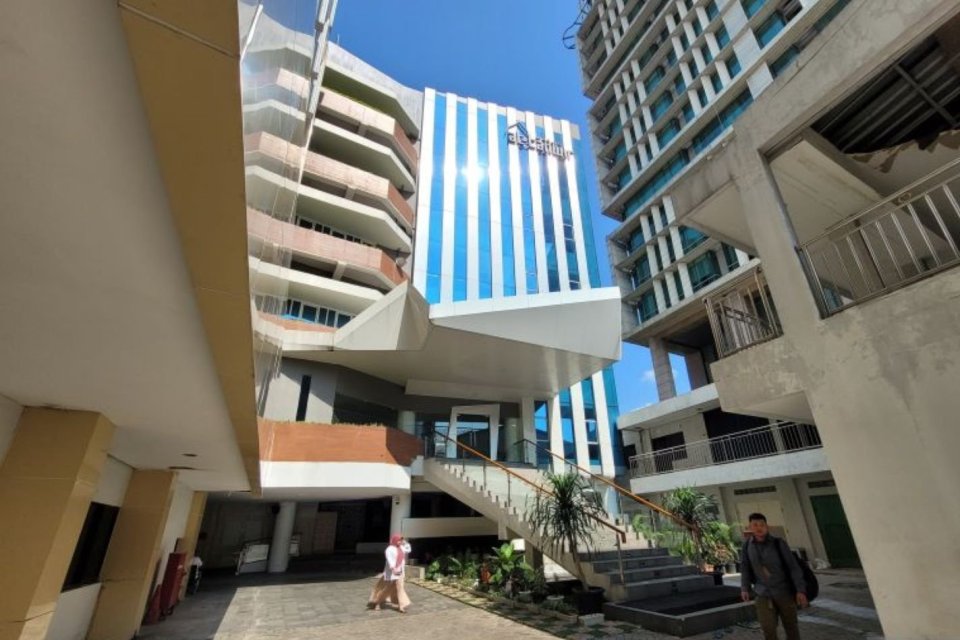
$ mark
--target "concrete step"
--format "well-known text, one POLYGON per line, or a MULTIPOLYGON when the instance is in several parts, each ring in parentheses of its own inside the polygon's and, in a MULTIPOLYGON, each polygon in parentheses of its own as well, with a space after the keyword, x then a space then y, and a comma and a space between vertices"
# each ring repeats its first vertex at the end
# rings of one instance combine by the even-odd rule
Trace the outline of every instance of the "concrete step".
MULTIPOLYGON (((692 565, 681 565, 683 564, 628 570, 624 569, 624 583, 629 585, 658 579, 678 577, 700 574, 698 568, 692 565)), ((612 583, 621 584, 621 579, 618 568, 614 566, 612 571, 605 571, 612 583)))
MULTIPOLYGON (((624 559, 624 570, 644 569, 658 567, 679 566, 683 565, 683 560, 678 556, 664 555, 666 556, 658 556, 634 558, 628 558, 624 559)), ((593 564, 594 570, 600 573, 608 573, 614 571, 619 571, 619 561, 615 559, 595 562, 593 564)))
POLYGON ((634 583, 627 583, 623 588, 624 599, 633 600, 651 598, 691 592, 714 587, 713 577, 709 575, 696 574, 691 575, 657 579, 634 583))
POLYGON ((616 561, 621 557, 625 560, 632 559, 641 559, 660 557, 669 557, 669 551, 665 549, 652 549, 646 548, 624 549, 619 554, 615 547, 613 549, 601 547, 593 552, 580 553, 581 560, 593 562, 616 561))

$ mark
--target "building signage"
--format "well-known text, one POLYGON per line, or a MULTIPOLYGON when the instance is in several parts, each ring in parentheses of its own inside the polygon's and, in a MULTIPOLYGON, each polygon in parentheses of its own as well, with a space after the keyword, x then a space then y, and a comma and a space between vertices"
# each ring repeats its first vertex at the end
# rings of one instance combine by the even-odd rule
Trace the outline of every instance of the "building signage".
POLYGON ((542 155, 551 155, 565 160, 571 158, 573 153, 562 145, 544 138, 531 138, 528 134, 526 127, 523 123, 516 123, 507 129, 507 135, 508 143, 517 145, 522 149, 534 150, 542 155))

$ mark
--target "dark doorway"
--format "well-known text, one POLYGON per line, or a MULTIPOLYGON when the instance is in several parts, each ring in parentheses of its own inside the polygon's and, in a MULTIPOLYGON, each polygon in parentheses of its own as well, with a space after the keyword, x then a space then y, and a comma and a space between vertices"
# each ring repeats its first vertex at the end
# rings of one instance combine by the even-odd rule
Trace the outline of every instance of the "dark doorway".
POLYGON ((829 561, 834 568, 861 568, 861 563, 845 514, 839 495, 834 494, 821 496, 811 496, 811 502, 819 530, 824 543, 829 561))

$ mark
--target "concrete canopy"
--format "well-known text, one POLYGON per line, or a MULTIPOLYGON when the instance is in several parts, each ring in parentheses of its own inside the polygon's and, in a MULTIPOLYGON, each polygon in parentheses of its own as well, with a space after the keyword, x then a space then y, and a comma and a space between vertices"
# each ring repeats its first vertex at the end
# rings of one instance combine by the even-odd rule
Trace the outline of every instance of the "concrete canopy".
POLYGON ((619 359, 619 290, 609 288, 551 293, 512 298, 429 305, 409 283, 398 287, 333 335, 287 330, 284 339, 284 353, 292 357, 341 365, 405 386, 409 394, 518 402, 522 397, 549 397, 619 359))

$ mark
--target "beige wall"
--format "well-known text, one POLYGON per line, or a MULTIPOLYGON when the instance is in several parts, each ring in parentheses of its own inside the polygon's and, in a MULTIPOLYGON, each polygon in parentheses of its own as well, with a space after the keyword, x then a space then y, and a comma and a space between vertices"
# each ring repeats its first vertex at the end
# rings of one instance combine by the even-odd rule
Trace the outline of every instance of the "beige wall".
POLYGON ((14 432, 22 410, 20 405, 0 395, 0 462, 1 464, 13 438, 14 432))

